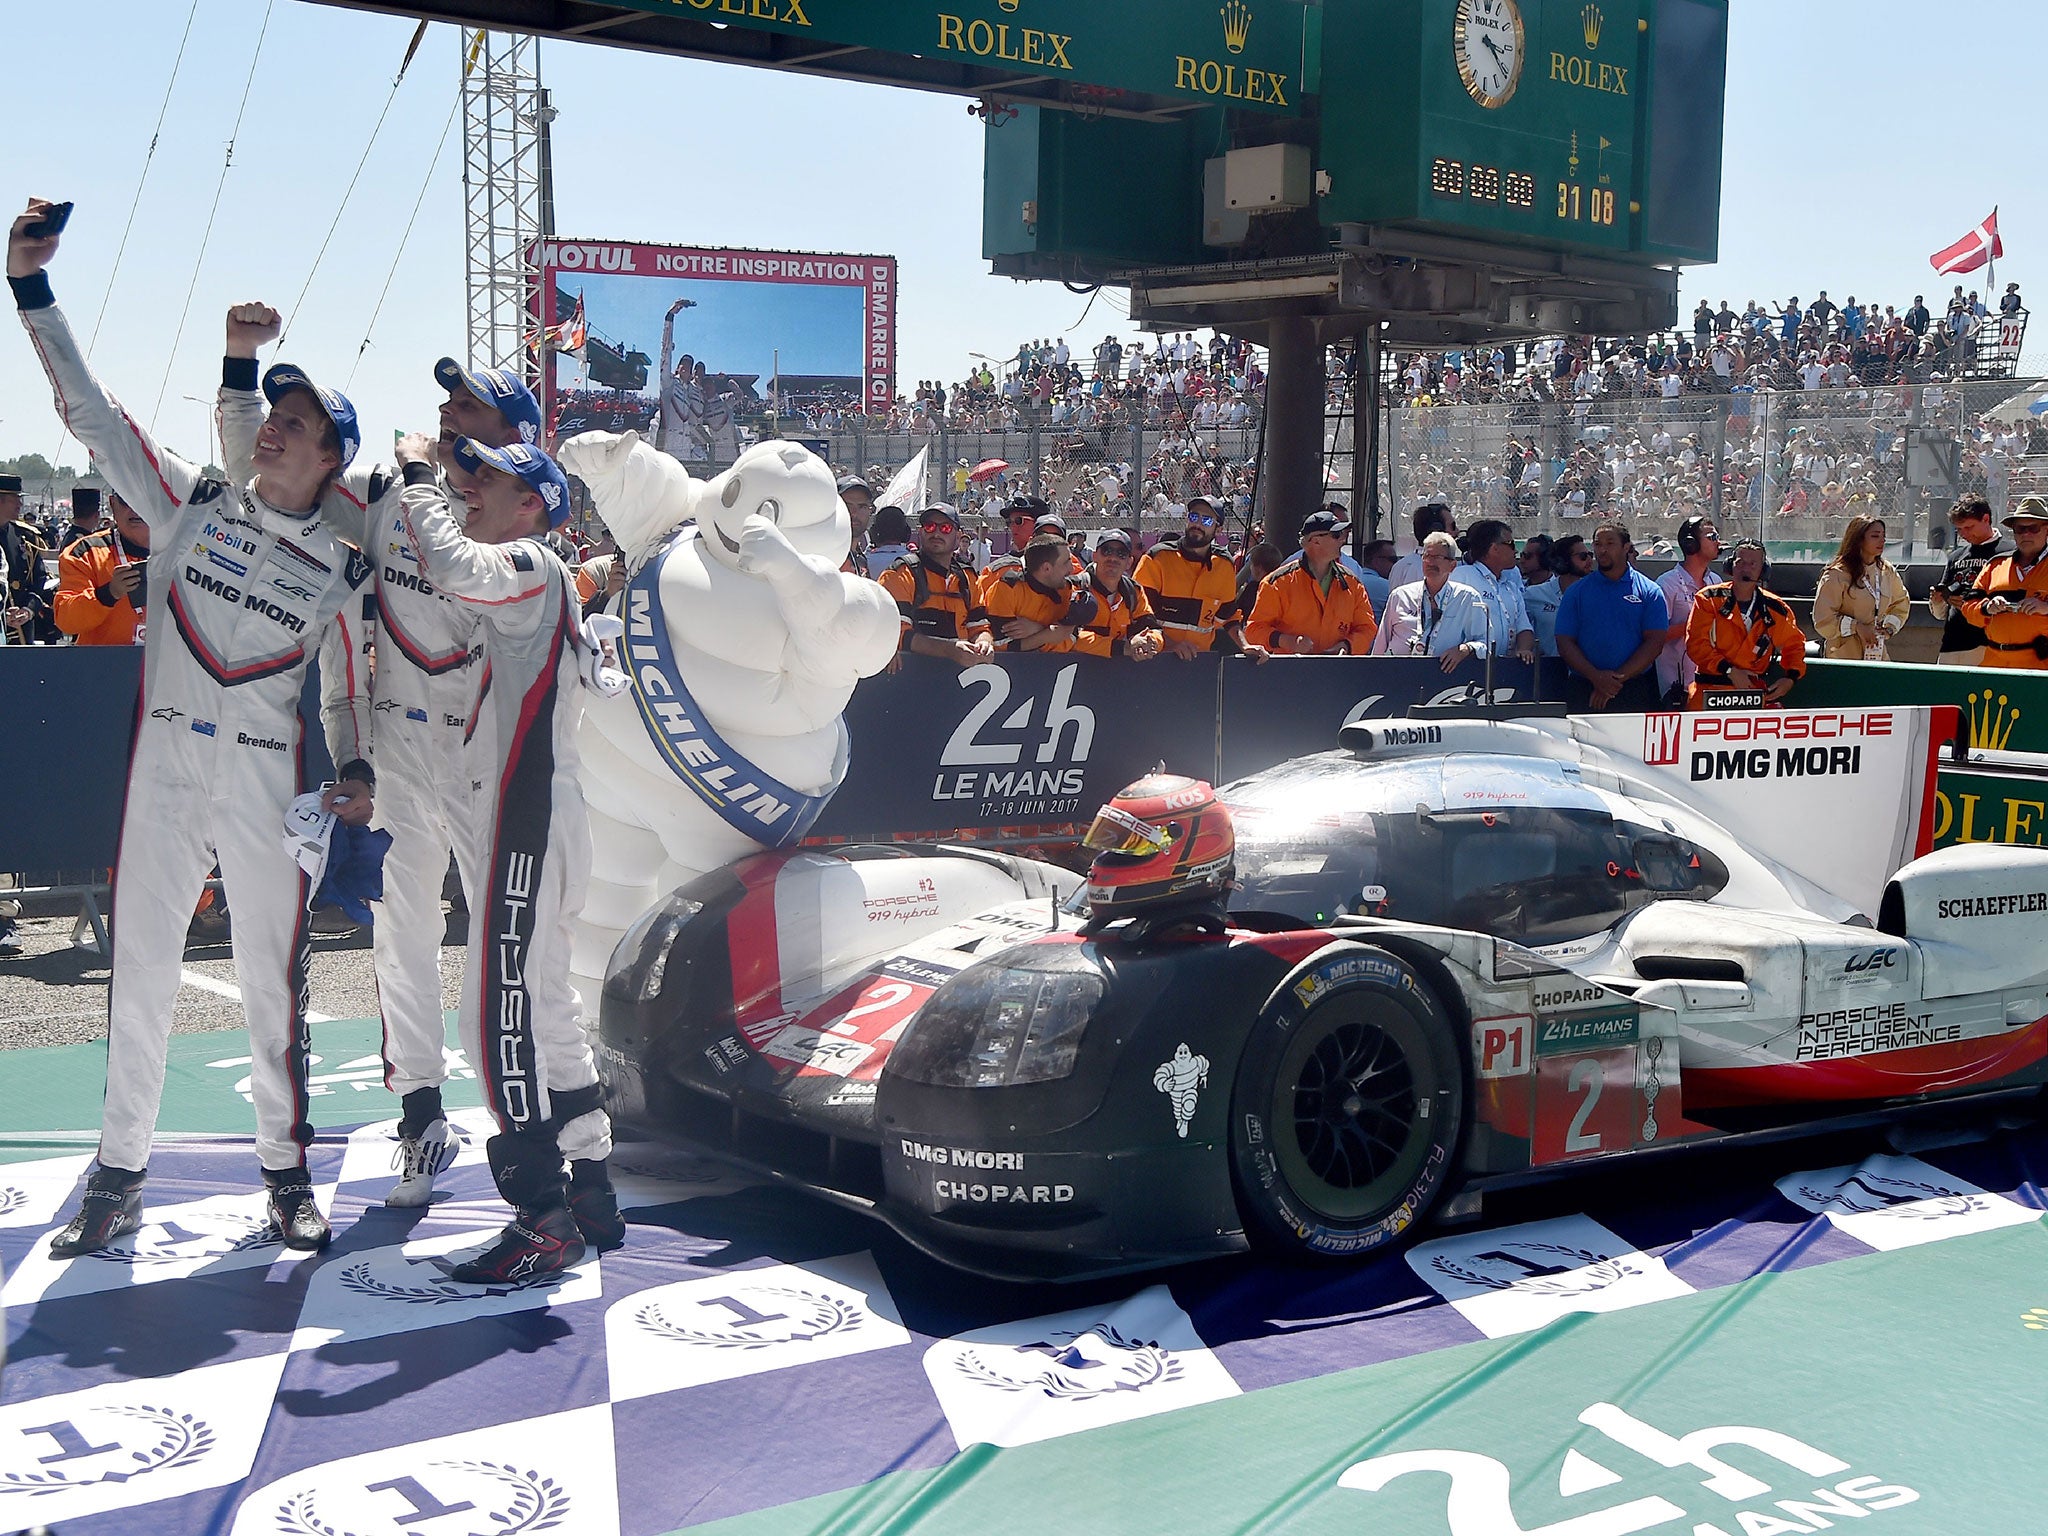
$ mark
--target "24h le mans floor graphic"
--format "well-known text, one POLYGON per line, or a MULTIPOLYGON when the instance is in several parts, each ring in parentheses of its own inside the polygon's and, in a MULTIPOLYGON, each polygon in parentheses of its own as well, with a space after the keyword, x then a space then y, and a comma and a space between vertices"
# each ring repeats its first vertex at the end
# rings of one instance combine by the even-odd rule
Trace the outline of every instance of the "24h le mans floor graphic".
MULTIPOLYGON (((481 1157, 481 1113, 464 1110, 465 1148, 428 1212, 387 1211, 390 1121, 323 1134, 312 1167, 338 1241, 320 1257, 287 1256, 263 1235, 246 1138, 174 1135, 152 1161, 148 1225, 107 1254, 58 1265, 42 1252, 89 1159, 90 1136, 20 1135, 1 1145, 0 1235, 9 1357, 0 1385, 0 1531, 336 1536, 722 1531, 1386 1531, 1408 1536, 1770 1536, 1843 1527, 1891 1536, 2035 1531, 2048 1479, 2036 1442, 2048 1403, 2048 1241, 2040 1222, 2048 1133, 2031 1125, 1909 1157, 1831 1143, 1570 1186, 1361 1268, 1284 1268, 1232 1259, 1127 1281, 1037 1289, 962 1281, 867 1221, 669 1149, 631 1143, 618 1156, 632 1242, 540 1287, 457 1287, 446 1271, 502 1221, 481 1157)), ((204 1064, 225 1132, 239 1103, 204 1064)), ((10 1080, 38 1081, 35 1053, 15 1053, 10 1080)), ((337 1066, 349 1059, 350 1029, 326 1026, 337 1066)))

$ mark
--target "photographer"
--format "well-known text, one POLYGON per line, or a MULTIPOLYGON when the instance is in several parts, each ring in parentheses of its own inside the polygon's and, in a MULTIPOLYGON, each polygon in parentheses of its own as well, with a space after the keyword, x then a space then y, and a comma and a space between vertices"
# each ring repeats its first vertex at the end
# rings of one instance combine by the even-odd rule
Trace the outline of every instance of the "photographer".
POLYGON ((1940 581, 1930 590, 1928 605, 1931 616, 1944 621, 1937 665, 1971 667, 1983 665, 1985 632, 1968 608, 1954 599, 1973 590, 1983 569, 2010 551, 1995 525, 1992 507, 1982 495, 1969 492, 1956 500, 1948 514, 1956 538, 1940 581))
POLYGON ((2048 671, 2048 562, 2041 557, 2048 551, 2048 500, 2030 495, 2003 521, 2013 530, 2014 552, 1990 561, 1978 576, 1974 591, 1966 598, 1956 594, 1954 601, 1980 620, 1985 632, 1983 667, 2048 671))

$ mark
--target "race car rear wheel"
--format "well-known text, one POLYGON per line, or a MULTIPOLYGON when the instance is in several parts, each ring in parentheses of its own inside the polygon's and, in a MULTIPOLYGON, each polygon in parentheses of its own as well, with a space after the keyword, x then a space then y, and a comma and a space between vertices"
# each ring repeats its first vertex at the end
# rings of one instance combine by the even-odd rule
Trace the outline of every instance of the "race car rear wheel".
POLYGON ((1419 1225, 1446 1191, 1455 1167, 1466 1107, 1465 1070, 1455 1027, 1428 984, 1410 966, 1384 951, 1346 944, 1313 961, 1279 990, 1248 1039, 1237 1079, 1232 1124, 1233 1164, 1247 1233, 1266 1246, 1306 1255, 1352 1256, 1384 1247, 1419 1225))

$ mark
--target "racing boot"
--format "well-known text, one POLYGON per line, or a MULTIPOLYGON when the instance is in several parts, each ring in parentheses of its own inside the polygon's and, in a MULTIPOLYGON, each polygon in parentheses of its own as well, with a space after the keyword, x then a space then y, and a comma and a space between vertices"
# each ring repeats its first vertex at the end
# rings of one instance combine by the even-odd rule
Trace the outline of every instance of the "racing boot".
POLYGON ((89 1175, 78 1213, 52 1239, 48 1250, 53 1258, 66 1259, 104 1248, 114 1240, 140 1227, 143 1213, 142 1190, 146 1171, 129 1171, 101 1165, 89 1175))
POLYGON ((451 1163, 458 1149, 443 1113, 439 1087, 430 1086, 405 1094, 393 1165, 401 1177, 383 1202, 389 1207, 414 1208, 427 1206, 432 1200, 435 1177, 451 1163))
POLYGON ((449 1270, 450 1278, 461 1283, 504 1284, 536 1282, 567 1270, 583 1259, 586 1246, 568 1204, 568 1174, 553 1132, 501 1133, 486 1141, 486 1154, 500 1195, 513 1207, 516 1215, 486 1252, 449 1270))
POLYGON ((331 1240, 332 1234, 328 1221, 318 1208, 307 1172, 302 1168, 262 1171, 268 1191, 268 1208, 271 1227, 288 1250, 315 1252, 324 1249, 331 1240))
POLYGON ((569 1206, 584 1242, 598 1252, 613 1251, 625 1245, 626 1225, 610 1182, 607 1161, 600 1159, 576 1159, 570 1165, 569 1206))

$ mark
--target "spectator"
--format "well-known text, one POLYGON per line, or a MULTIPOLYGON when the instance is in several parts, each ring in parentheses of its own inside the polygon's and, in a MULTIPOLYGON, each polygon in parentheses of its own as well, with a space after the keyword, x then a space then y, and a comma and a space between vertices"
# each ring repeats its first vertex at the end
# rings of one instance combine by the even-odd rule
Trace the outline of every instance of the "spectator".
POLYGON ((1379 629, 1372 646, 1373 655, 1440 656, 1444 672, 1449 672, 1466 660, 1484 656, 1488 645, 1486 613, 1475 592, 1450 582, 1460 556, 1455 538, 1441 529, 1425 535, 1420 552, 1422 575, 1417 581, 1391 587, 1385 623, 1379 629))
POLYGON ((55 627, 81 645, 122 645, 143 640, 143 616, 147 601, 146 577, 150 548, 150 525, 117 495, 112 497, 115 527, 69 543, 59 557, 59 578, 53 605, 55 627))
POLYGON ((1595 531, 1594 542, 1595 571, 1565 590, 1559 605, 1555 629, 1559 654, 1571 670, 1566 699, 1573 711, 1649 712, 1658 706, 1653 667, 1671 623, 1661 589, 1631 565, 1633 546, 1625 524, 1607 521, 1595 531))
POLYGON ((1813 624, 1829 659, 1888 660, 1888 641, 1903 628, 1910 614, 1910 597, 1901 574, 1884 557, 1886 524, 1875 517, 1851 517, 1836 555, 1823 572, 1813 604, 1813 624))
POLYGON ((1467 560, 1452 574, 1451 581, 1474 592, 1486 611, 1490 642, 1496 653, 1533 661, 1537 653, 1534 630, 1526 610, 1521 587, 1506 580, 1506 575, 1517 563, 1515 539, 1506 522, 1484 518, 1471 526, 1466 540, 1467 560))
POLYGON ((1557 613, 1564 591, 1593 568, 1593 556, 1581 535, 1572 534, 1560 537, 1551 545, 1547 558, 1548 580, 1526 587, 1525 603, 1536 637, 1539 655, 1554 657, 1558 655, 1555 632, 1557 613))
POLYGON ((1688 614, 1685 645, 1694 675, 1687 687, 1686 708, 1704 709, 1706 694, 1728 690, 1760 693, 1763 705, 1779 704, 1804 674, 1806 666, 1804 634, 1790 606, 1760 585, 1767 563, 1763 544, 1746 539, 1733 551, 1728 582, 1706 585, 1696 594, 1688 614))
POLYGON ((2004 521, 2013 531, 2014 553, 1996 558, 1979 573, 1975 590, 1983 595, 1972 602, 1986 635, 1983 665, 1990 668, 2048 670, 2048 563, 2041 558, 2048 547, 2048 501, 2029 495, 2004 521))
POLYGON ((1429 533, 1441 531, 1451 536, 1455 544, 1458 532, 1452 508, 1444 502, 1432 502, 1417 506, 1412 515, 1411 524, 1417 544, 1416 550, 1396 561, 1388 577, 1390 591, 1410 584, 1422 578, 1421 548, 1429 533))
POLYGON ((869 533, 876 511, 873 489, 858 475, 849 474, 840 477, 836 483, 840 498, 848 513, 851 535, 849 554, 843 569, 854 574, 869 574, 866 561, 869 550, 869 533))
POLYGON ((1214 547, 1217 516, 1208 498, 1198 496, 1190 499, 1178 544, 1168 547, 1156 547, 1142 558, 1135 574, 1162 626, 1165 649, 1184 661, 1211 649, 1229 653, 1243 653, 1255 661, 1264 661, 1269 653, 1243 637, 1243 614, 1238 601, 1237 574, 1229 559, 1214 547))
POLYGON ((1682 559, 1657 580, 1673 623, 1667 641, 1657 660, 1657 685, 1667 708, 1682 708, 1696 670, 1687 653, 1687 630, 1695 599, 1703 587, 1718 580, 1712 566, 1722 550, 1717 527, 1711 519, 1697 514, 1683 520, 1675 533, 1682 559))
POLYGON ((1391 590, 1390 575, 1396 564, 1396 551, 1394 541, 1386 539, 1376 539, 1367 542, 1363 550, 1361 561, 1363 568, 1360 578, 1372 603, 1376 621, 1383 619, 1388 597, 1391 590))
POLYGON ((1082 627, 1075 647, 1087 655, 1148 660, 1159 655, 1160 631, 1145 591, 1130 576, 1134 550, 1130 536, 1121 529, 1110 529, 1097 536, 1087 585, 1096 603, 1095 616, 1082 627))
POLYGON ((28 643, 44 638, 43 630, 48 621, 49 599, 44 589, 43 557, 48 553, 45 542, 33 526, 20 522, 23 506, 22 482, 18 474, 0 474, 0 611, 0 644, 28 643))
POLYGON ((1062 652, 1074 649, 1081 629, 1097 617, 1097 605, 1085 579, 1071 574, 1071 546, 1055 532, 1035 535, 1024 548, 1021 563, 1005 570, 981 586, 983 604, 998 647, 1004 650, 1062 652))
POLYGON ((53 546, 60 554, 78 540, 99 533, 105 525, 101 502, 101 492, 97 487, 75 486, 71 498, 71 518, 67 527, 59 531, 53 546))
POLYGON ((1983 664, 1985 633, 1968 606, 1952 600, 1974 590, 1979 576, 1993 561, 2010 552, 1994 523, 1991 507, 1983 496, 1972 493, 1960 497, 1950 508, 1949 519, 1955 538, 1941 579, 1931 589, 1928 601, 1930 613, 1944 622, 1937 665, 1971 667, 1983 664))
POLYGON ((1342 537, 1349 527, 1327 508, 1312 513, 1301 524, 1301 560, 1265 578, 1260 584, 1247 631, 1248 640, 1276 654, 1319 655, 1366 653, 1378 629, 1363 585, 1338 563, 1342 537))
POLYGON ((867 557, 867 575, 876 579, 913 555, 912 534, 907 514, 901 508, 886 505, 877 509, 870 530, 873 543, 867 557))
POLYGON ((1259 539, 1246 554, 1237 577, 1237 596, 1240 611, 1249 614, 1256 601, 1260 583, 1284 564, 1279 548, 1268 540, 1259 539))
MULTIPOLYGON (((957 568, 953 562, 961 536, 957 514, 941 503, 921 513, 919 549, 915 558, 901 558, 878 578, 896 600, 901 616, 901 651, 946 658, 965 668, 991 659, 995 648, 986 612, 979 598, 972 574, 957 568)), ((877 525, 890 509, 884 508, 877 516, 877 525)))

